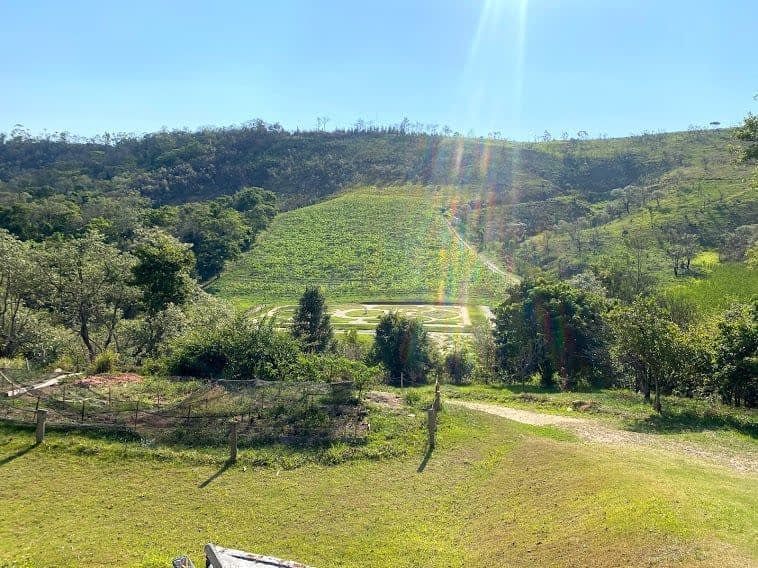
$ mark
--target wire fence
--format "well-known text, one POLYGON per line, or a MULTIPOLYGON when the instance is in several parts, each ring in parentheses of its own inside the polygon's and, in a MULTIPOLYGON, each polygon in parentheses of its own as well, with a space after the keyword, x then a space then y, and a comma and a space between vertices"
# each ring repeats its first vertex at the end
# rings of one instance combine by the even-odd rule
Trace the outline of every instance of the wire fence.
POLYGON ((31 391, 20 397, 0 399, 0 418, 15 423, 34 424, 36 408, 48 410, 47 423, 50 427, 93 428, 120 432, 151 441, 195 446, 202 445, 222 445, 226 443, 230 422, 236 422, 239 443, 241 447, 273 442, 293 443, 335 442, 361 443, 368 434, 367 411, 360 401, 360 392, 354 382, 321 383, 293 383, 250 380, 246 381, 219 381, 205 384, 178 398, 167 399, 158 393, 148 398, 144 393, 129 399, 112 396, 111 389, 98 391, 89 386, 60 385, 42 392, 31 391))

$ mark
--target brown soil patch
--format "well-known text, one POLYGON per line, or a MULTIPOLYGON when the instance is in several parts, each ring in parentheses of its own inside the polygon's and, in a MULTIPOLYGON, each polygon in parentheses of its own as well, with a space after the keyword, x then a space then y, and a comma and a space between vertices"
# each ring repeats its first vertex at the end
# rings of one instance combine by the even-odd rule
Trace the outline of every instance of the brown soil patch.
POLYGON ((116 374, 109 374, 89 375, 75 382, 74 386, 87 387, 106 385, 113 385, 129 383, 138 383, 144 380, 143 376, 131 373, 120 373, 116 374))
POLYGON ((400 408, 404 406, 402 398, 395 394, 387 392, 377 391, 373 391, 366 393, 366 401, 382 406, 394 409, 400 408))

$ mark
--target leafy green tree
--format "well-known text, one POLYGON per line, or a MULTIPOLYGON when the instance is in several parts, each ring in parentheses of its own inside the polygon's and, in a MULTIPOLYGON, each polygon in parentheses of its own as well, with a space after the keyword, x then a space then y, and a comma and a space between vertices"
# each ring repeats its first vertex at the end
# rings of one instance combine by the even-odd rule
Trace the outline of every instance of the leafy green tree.
POLYGON ((276 213, 276 195, 272 192, 256 187, 245 187, 232 196, 232 207, 243 215, 252 232, 252 237, 265 228, 276 213))
POLYGON ((241 213, 225 206, 217 201, 190 203, 179 209, 175 236, 184 242, 192 244, 193 250, 196 260, 196 270, 201 280, 206 280, 220 273, 226 261, 237 257, 249 241, 250 231, 241 213))
POLYGON ((31 312, 27 307, 29 301, 33 296, 35 277, 35 260, 33 256, 34 251, 28 244, 19 240, 5 230, 0 228, 0 356, 13 356, 21 349, 30 330, 34 326, 35 320, 31 312))
POLYGON ((78 334, 91 361, 99 352, 107 350, 117 340, 117 328, 123 316, 123 311, 133 305, 139 292, 129 284, 134 257, 104 242, 103 236, 95 232, 89 232, 82 237, 75 239, 53 239, 42 245, 37 275, 40 283, 39 303, 51 311, 53 316, 78 334))
POLYGON ((170 304, 181 306, 186 302, 195 287, 191 275, 194 265, 194 257, 188 245, 181 243, 173 237, 156 228, 138 233, 138 239, 133 251, 137 261, 132 270, 135 285, 142 290, 142 300, 150 313, 156 313, 164 309, 170 304))
POLYGON ((464 349, 457 347, 445 355, 444 364, 445 371, 453 384, 460 385, 465 383, 470 377, 474 369, 474 364, 468 352, 464 349))
POLYGON ((758 160, 758 116, 751 113, 744 119, 743 125, 736 129, 736 138, 744 143, 741 152, 741 158, 746 161, 754 160, 758 160))
POLYGON ((623 372, 628 372, 634 377, 637 388, 642 391, 646 401, 650 403, 651 391, 655 392, 654 407, 657 412, 661 412, 661 393, 664 388, 669 388, 676 383, 677 374, 686 363, 683 356, 681 332, 671 320, 668 313, 652 298, 640 297, 627 307, 621 307, 614 311, 611 316, 615 338, 613 350, 615 360, 623 372))
POLYGON ((719 337, 717 338, 716 361, 718 387, 723 400, 729 404, 755 407, 758 403, 758 299, 751 304, 736 308, 726 313, 723 320, 719 324, 719 337))
POLYGON ((322 353, 328 351, 333 347, 334 335, 326 305, 324 295, 318 287, 308 286, 299 300, 299 304, 293 319, 292 328, 293 337, 302 345, 304 351, 310 353, 322 353))
POLYGON ((552 386, 554 373, 560 373, 562 389, 573 389, 582 378, 596 385, 605 379, 608 365, 607 326, 604 318, 605 306, 603 299, 560 282, 552 282, 543 278, 532 281, 526 281, 511 289, 508 299, 495 310, 495 326, 494 335, 500 367, 509 377, 524 381, 536 372, 540 374, 542 385, 552 386))
POLYGON ((405 384, 409 383, 414 384, 424 381, 427 373, 434 367, 434 352, 428 336, 420 321, 407 318, 396 312, 390 312, 382 316, 377 326, 374 346, 371 359, 376 363, 382 364, 386 370, 390 384, 400 385, 402 373, 405 384))

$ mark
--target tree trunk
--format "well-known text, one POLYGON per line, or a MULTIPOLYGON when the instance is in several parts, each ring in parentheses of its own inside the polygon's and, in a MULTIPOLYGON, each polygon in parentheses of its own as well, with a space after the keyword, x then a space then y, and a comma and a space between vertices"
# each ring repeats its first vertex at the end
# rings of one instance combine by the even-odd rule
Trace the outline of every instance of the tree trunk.
POLYGON ((660 394, 659 382, 656 376, 655 383, 655 394, 654 409, 660 415, 662 411, 661 407, 660 394))

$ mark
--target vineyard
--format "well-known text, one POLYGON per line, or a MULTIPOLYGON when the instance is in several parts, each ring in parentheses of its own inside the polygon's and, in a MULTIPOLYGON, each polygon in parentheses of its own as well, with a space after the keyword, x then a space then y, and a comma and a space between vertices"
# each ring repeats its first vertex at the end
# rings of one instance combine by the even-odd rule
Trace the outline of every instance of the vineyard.
POLYGON ((258 241, 254 248, 226 270, 209 290, 244 307, 259 303, 275 303, 298 298, 306 285, 317 284, 323 287, 330 302, 355 300, 361 301, 476 302, 486 303, 501 296, 509 279, 490 271, 476 255, 451 233, 441 214, 450 200, 448 191, 406 186, 380 189, 365 188, 347 193, 329 201, 279 215, 258 241))

